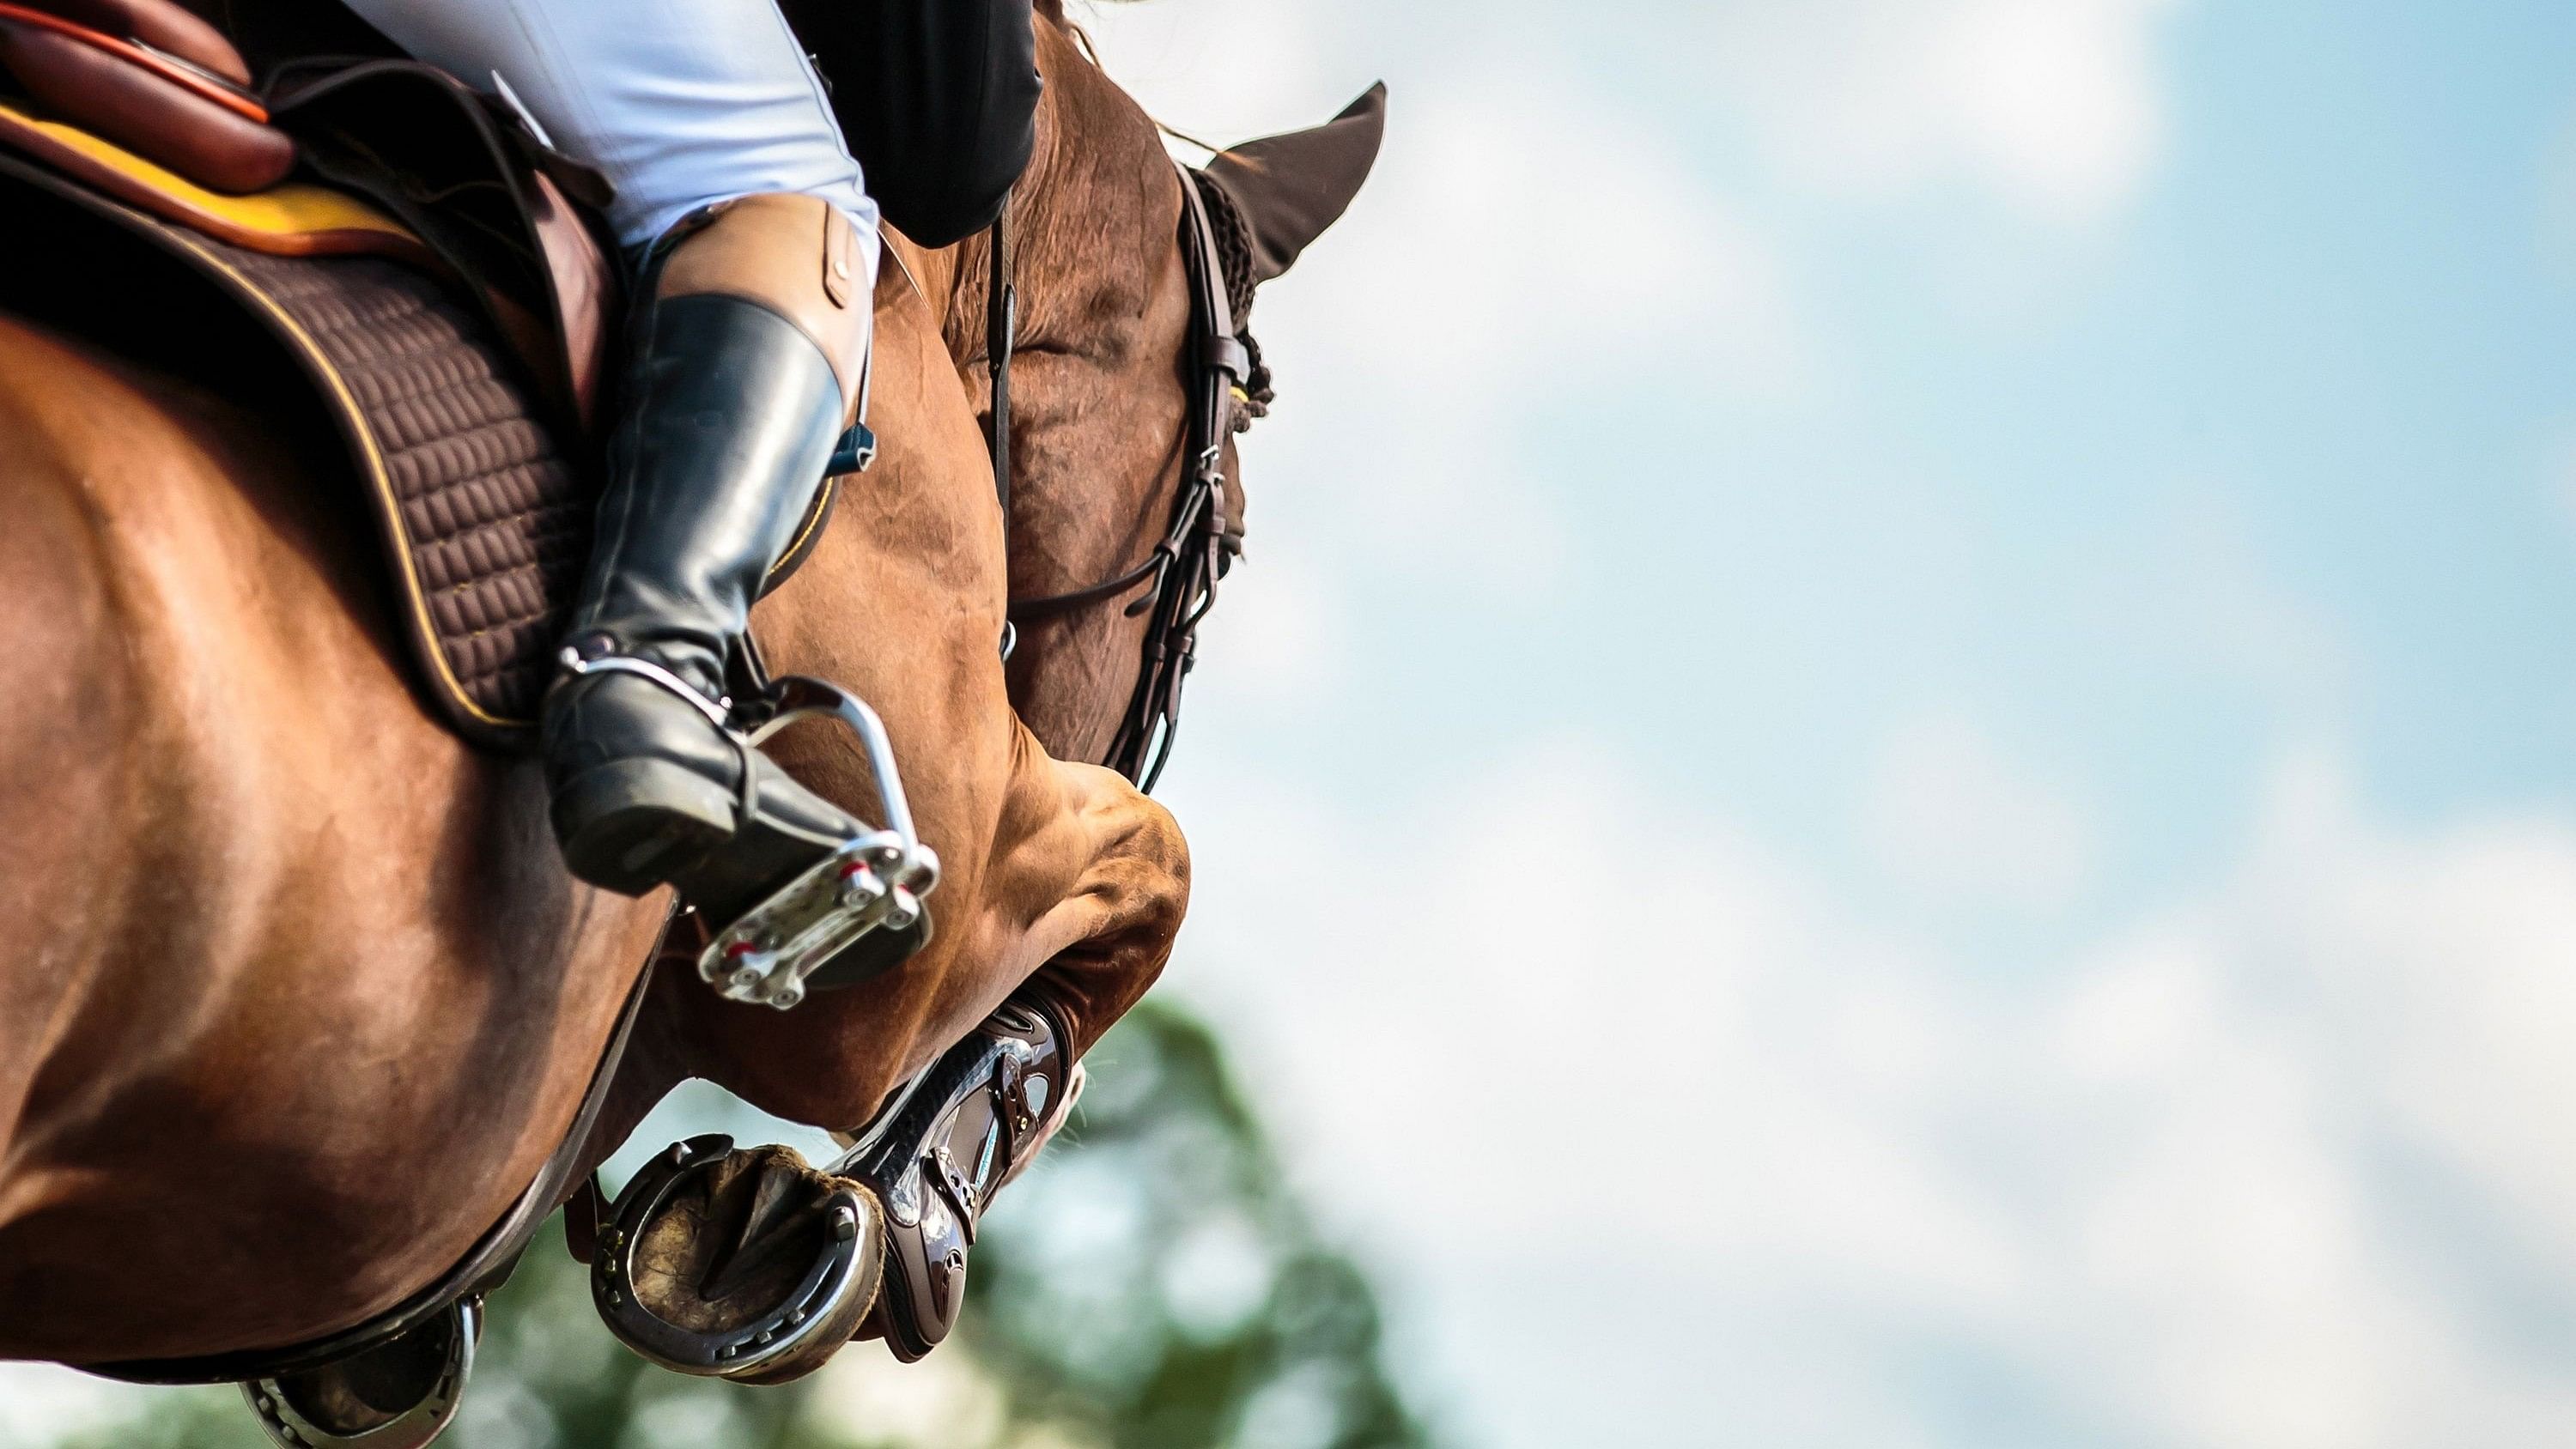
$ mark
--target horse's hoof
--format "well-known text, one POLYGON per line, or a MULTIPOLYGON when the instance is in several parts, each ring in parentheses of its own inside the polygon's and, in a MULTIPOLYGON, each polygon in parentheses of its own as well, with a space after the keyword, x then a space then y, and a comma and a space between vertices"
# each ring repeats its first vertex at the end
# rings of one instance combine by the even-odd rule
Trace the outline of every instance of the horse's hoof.
POLYGON ((621 1194, 593 1260, 593 1300, 611 1331, 643 1358, 673 1371, 749 1383, 783 1383, 814 1371, 848 1341, 876 1298, 883 1259, 883 1215, 876 1198, 865 1186, 815 1170, 789 1147, 734 1148, 730 1137, 711 1135, 680 1143, 650 1163, 621 1194))
POLYGON ((407 1334, 345 1360, 300 1373, 250 1381, 240 1386, 270 1440, 286 1449, 421 1449, 439 1437, 456 1415, 471 1370, 481 1327, 480 1300, 468 1297, 407 1334))

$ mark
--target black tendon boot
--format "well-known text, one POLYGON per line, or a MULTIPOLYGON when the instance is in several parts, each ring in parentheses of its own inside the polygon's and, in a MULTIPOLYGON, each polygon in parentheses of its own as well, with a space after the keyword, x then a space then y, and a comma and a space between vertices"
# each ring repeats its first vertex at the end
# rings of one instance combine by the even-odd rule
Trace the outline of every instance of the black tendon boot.
POLYGON ((833 1170, 868 1187, 885 1209, 883 1284, 859 1338, 882 1337, 896 1357, 910 1363, 924 1357, 951 1333, 962 1307, 968 1258, 981 1218, 998 1190, 1020 1174, 1062 1127, 1080 1094, 1083 1078, 1056 1013, 1031 994, 1009 1001, 911 1083, 833 1170))
POLYGON ((633 896, 673 883, 718 926, 764 898, 862 829, 848 814, 798 785, 726 724, 725 668, 767 571, 790 543, 841 432, 865 342, 868 300, 850 223, 820 198, 768 194, 727 204, 669 248, 641 324, 594 555, 567 642, 567 671, 545 701, 542 749, 555 829, 570 872, 591 884, 633 896))

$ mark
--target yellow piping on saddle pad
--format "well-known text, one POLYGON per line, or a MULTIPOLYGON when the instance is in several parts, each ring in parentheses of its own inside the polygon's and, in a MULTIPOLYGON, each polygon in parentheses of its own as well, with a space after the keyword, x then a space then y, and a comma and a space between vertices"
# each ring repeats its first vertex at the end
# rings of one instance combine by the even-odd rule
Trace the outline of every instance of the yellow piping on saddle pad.
POLYGON ((293 256, 363 253, 392 256, 436 265, 427 247, 409 229, 352 195, 304 183, 286 183, 257 194, 234 196, 209 190, 97 135, 62 122, 42 118, 11 102, 0 100, 0 142, 61 172, 165 219, 254 251, 293 256))

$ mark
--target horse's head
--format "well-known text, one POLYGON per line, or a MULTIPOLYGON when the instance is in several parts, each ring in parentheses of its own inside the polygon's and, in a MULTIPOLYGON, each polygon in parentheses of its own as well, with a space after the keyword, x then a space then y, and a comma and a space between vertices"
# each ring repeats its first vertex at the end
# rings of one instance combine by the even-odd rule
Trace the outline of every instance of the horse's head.
MULTIPOLYGON (((1040 3, 1039 50, 1047 84, 1033 164, 1011 202, 1012 265, 1020 300, 1013 382, 1009 581, 1014 599, 1035 600, 1079 592, 1137 570, 1174 524, 1175 502, 1191 471, 1185 457, 1195 314, 1183 250, 1183 183, 1147 113, 1090 60, 1056 4, 1040 3)), ((1382 87, 1325 126, 1229 149, 1205 167, 1234 328, 1242 332, 1254 287, 1278 275, 1349 206, 1374 161, 1382 128, 1382 87)), ((1020 612, 1009 678, 1012 701, 1029 727, 1058 759, 1103 761, 1137 690, 1154 584, 1142 581, 1069 606, 1020 612)), ((963 245, 947 320, 951 350, 985 407, 988 239, 963 245)), ((1222 522, 1232 544, 1244 525, 1244 497, 1230 428, 1223 438, 1222 522)), ((1256 411, 1267 399, 1260 371, 1235 406, 1256 411)))

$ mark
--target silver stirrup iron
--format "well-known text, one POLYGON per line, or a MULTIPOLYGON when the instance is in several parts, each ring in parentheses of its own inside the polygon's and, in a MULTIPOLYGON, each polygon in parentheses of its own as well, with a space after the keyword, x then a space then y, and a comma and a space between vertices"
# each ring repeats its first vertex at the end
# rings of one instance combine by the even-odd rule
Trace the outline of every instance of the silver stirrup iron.
POLYGON ((239 1386, 269 1440, 282 1449, 423 1449, 441 1436, 456 1417, 473 1364, 482 1324, 481 1298, 468 1295, 412 1331, 359 1357, 373 1361, 364 1375, 351 1375, 348 1360, 301 1373, 247 1381, 239 1386))
POLYGON ((846 723, 861 739, 887 819, 886 827, 854 838, 716 934, 699 959, 700 976, 725 999, 787 1010, 803 1002, 808 977, 870 932, 907 930, 922 919, 922 900, 936 888, 940 870, 935 851, 918 840, 889 737, 874 710, 850 691, 807 676, 786 676, 774 682, 775 713, 749 736, 755 748, 795 720, 826 715, 846 723))

